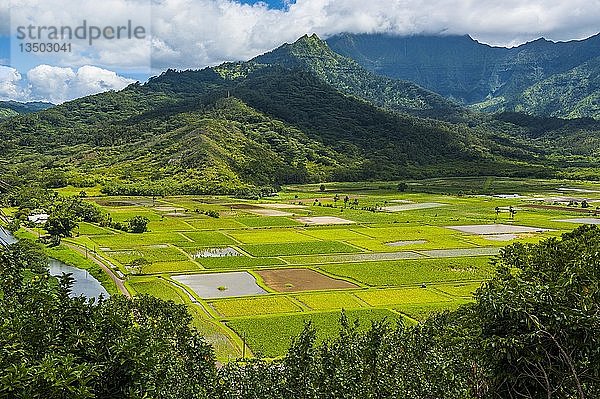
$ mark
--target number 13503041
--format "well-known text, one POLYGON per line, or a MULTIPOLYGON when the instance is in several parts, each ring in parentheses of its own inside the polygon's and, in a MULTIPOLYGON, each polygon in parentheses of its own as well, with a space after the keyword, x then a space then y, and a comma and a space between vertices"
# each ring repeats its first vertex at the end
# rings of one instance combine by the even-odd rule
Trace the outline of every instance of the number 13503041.
POLYGON ((22 53, 59 53, 61 52, 68 53, 72 52, 72 47, 71 43, 46 43, 28 42, 26 43, 20 43, 19 48, 22 53))

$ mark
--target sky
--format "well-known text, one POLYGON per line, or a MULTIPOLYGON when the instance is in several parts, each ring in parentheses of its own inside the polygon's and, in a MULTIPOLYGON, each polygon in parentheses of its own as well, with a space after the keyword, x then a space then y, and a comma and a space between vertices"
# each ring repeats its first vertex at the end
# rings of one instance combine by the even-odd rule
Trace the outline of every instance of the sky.
POLYGON ((304 0, 52 0, 0 0, 0 100, 47 101, 58 103, 107 90, 119 90, 136 81, 144 81, 166 69, 198 69, 228 61, 246 60, 306 34, 316 33, 322 38, 345 32, 357 33, 420 34, 468 34, 482 43, 511 47, 542 37, 557 41, 583 39, 599 32, 600 0, 534 0, 530 1, 504 0, 304 0), (19 47, 28 43, 49 42, 48 36, 22 39, 18 35, 20 27, 79 27, 83 22, 108 31, 107 38, 121 26, 143 29, 144 35, 109 40, 103 37, 90 44, 89 39, 63 41, 72 44, 70 51, 31 53, 19 47))

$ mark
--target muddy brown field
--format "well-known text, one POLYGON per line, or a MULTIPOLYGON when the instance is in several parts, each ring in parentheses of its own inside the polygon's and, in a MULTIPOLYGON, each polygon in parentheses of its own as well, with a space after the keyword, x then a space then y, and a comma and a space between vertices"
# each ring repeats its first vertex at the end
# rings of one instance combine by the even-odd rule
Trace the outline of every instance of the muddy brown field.
POLYGON ((278 270, 264 270, 255 272, 263 279, 265 284, 274 290, 280 292, 291 292, 317 290, 339 289, 356 288, 356 285, 346 281, 336 279, 329 277, 310 269, 282 269, 278 270))

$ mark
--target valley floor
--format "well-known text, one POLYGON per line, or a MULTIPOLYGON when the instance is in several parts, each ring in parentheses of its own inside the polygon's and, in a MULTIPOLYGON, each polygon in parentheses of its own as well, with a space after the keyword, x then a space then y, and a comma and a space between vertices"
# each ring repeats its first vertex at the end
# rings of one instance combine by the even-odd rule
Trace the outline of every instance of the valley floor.
MULTIPOLYGON (((322 192, 320 185, 285 188, 278 196, 252 201, 223 197, 171 197, 156 199, 144 197, 89 197, 119 222, 141 215, 149 219, 149 233, 132 234, 81 222, 75 236, 64 243, 81 254, 86 253, 110 269, 131 295, 148 294, 187 305, 194 318, 194 324, 214 346, 221 362, 247 355, 277 357, 284 353, 292 339, 310 320, 317 328, 321 340, 337 333, 341 308, 367 328, 372 320, 386 318, 393 322, 416 323, 431 312, 457 308, 471 300, 471 294, 494 272, 490 260, 505 246, 515 242, 532 243, 550 237, 557 237, 583 223, 600 223, 600 184, 575 182, 503 179, 498 178, 440 179, 410 182, 406 186, 395 183, 328 184, 322 192)), ((62 193, 82 190, 67 187, 62 193)), ((11 209, 3 209, 10 216, 11 209)))

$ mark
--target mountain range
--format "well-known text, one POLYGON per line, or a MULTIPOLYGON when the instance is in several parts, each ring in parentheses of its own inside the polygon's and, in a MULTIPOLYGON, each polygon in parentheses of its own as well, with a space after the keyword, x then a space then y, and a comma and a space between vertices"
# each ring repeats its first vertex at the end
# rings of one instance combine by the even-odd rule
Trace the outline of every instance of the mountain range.
POLYGON ((0 158, 7 160, 1 171, 3 181, 16 185, 38 180, 48 187, 59 187, 68 184, 83 187, 100 184, 108 194, 231 194, 256 196, 284 184, 331 181, 394 180, 439 176, 474 175, 529 176, 547 177, 571 175, 581 177, 597 175, 600 122, 590 119, 536 118, 514 113, 490 115, 467 109, 454 101, 412 82, 378 74, 354 60, 336 52, 325 42, 312 34, 246 62, 227 63, 206 69, 181 71, 169 70, 143 84, 136 83, 119 92, 108 92, 79 99, 36 113, 14 116, 0 123, 0 158))
POLYGON ((480 43, 467 36, 427 36, 421 35, 402 37, 379 34, 343 34, 329 38, 327 42, 333 51, 350 58, 374 73, 392 78, 410 81, 450 99, 478 110, 489 112, 503 111, 528 113, 533 115, 569 118, 591 117, 600 119, 600 34, 581 40, 562 42, 553 42, 542 38, 513 48, 494 47, 480 43))
POLYGON ((43 110, 50 108, 55 105, 45 102, 29 102, 25 103, 13 101, 0 101, 0 120, 13 116, 21 114, 26 114, 35 112, 43 110))

